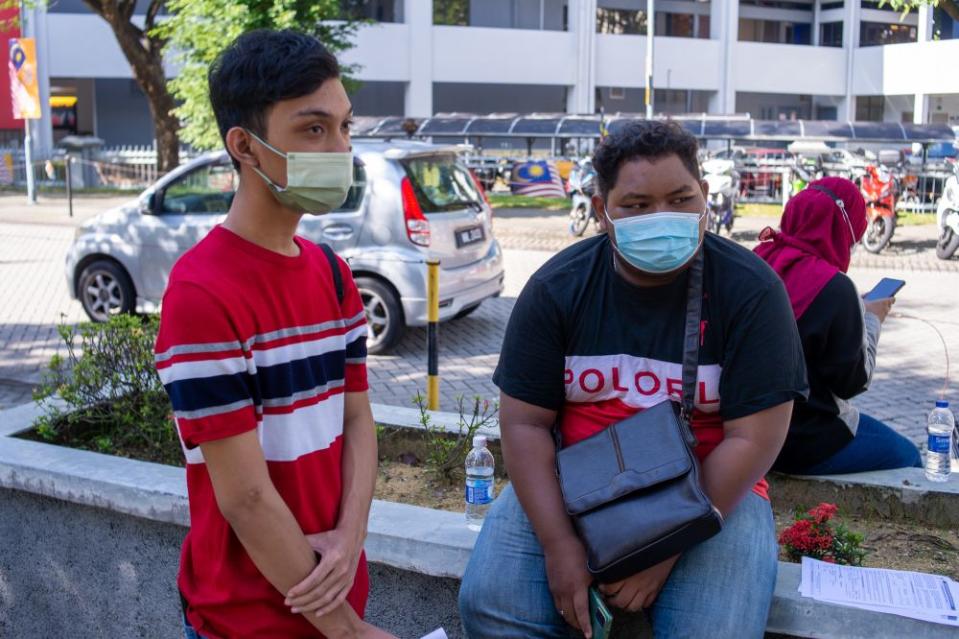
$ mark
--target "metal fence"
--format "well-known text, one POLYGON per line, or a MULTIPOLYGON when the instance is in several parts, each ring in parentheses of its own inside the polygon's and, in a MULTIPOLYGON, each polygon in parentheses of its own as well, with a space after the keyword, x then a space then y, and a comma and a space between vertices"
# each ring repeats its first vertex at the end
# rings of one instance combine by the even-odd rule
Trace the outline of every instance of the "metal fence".
MULTIPOLYGON (((62 149, 57 149, 52 157, 33 161, 31 167, 36 185, 57 188, 65 188, 67 176, 67 162, 70 162, 71 181, 74 188, 100 189, 141 190, 159 179, 156 148, 151 145, 138 146, 106 147, 92 151, 68 154, 62 149)), ((27 181, 27 168, 22 147, 0 147, 0 185, 24 187, 27 181)), ((199 154, 188 149, 180 149, 181 164, 195 157, 199 154)))

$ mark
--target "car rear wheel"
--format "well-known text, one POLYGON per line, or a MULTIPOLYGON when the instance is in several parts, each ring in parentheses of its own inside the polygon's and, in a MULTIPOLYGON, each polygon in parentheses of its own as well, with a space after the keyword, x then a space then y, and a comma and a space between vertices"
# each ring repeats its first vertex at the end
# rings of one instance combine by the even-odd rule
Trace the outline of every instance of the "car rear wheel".
POLYGON ((78 296, 87 315, 95 322, 105 322, 112 316, 122 313, 132 313, 135 308, 135 293, 131 280, 123 268, 110 260, 97 260, 84 268, 78 281, 78 296))
POLYGON ((398 297, 391 287, 376 279, 365 277, 357 277, 356 284, 364 307, 368 329, 367 349, 370 354, 377 354, 386 352, 393 348, 400 340, 405 330, 403 315, 398 297))

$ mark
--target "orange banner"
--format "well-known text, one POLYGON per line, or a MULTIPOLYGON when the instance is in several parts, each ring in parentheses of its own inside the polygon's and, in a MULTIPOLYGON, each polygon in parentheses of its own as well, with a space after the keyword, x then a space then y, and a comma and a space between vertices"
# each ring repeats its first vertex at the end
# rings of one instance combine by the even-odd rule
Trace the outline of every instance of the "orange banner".
POLYGON ((31 38, 10 38, 9 43, 9 66, 13 117, 17 119, 37 119, 41 117, 35 46, 35 40, 31 38))

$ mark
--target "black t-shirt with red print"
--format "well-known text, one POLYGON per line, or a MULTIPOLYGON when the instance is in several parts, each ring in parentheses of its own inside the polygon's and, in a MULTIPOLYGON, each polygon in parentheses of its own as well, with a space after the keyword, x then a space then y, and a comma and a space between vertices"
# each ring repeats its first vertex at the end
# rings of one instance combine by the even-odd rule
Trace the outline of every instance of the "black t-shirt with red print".
MULTIPOLYGON (((530 404, 558 411, 564 446, 578 442, 631 415, 668 398, 678 402, 682 393, 681 369, 688 272, 662 287, 635 287, 615 272, 612 245, 605 234, 575 244, 552 258, 534 274, 518 298, 507 329, 494 381, 505 394, 530 404)), ((785 288, 775 272, 756 255, 733 242, 708 233, 704 241, 704 284, 699 361, 693 424, 698 439, 697 456, 702 460, 723 440, 723 421, 741 418, 806 395, 807 387, 803 351, 785 288)), ((754 490, 765 497, 765 481, 754 490)))

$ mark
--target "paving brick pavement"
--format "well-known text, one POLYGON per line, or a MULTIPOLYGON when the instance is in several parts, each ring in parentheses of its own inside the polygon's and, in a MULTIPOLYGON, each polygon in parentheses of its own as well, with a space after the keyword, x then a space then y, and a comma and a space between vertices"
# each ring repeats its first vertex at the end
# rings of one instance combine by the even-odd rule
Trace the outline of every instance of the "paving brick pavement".
MULTIPOLYGON (((3 204, 0 200, 0 404, 0 409, 27 401, 44 365, 59 348, 56 326, 60 321, 77 322, 84 318, 80 305, 68 298, 63 272, 63 259, 72 236, 71 227, 4 222, 3 204)), ((530 275, 552 254, 548 251, 530 250, 546 232, 528 234, 535 239, 505 251, 507 279, 504 297, 486 301, 475 313, 464 319, 443 324, 440 329, 442 388, 442 409, 454 410, 457 395, 495 398, 498 392, 489 380, 497 362, 503 333, 515 299, 530 275)), ((931 406, 945 369, 942 348, 933 330, 920 322, 903 318, 889 319, 880 344, 878 369, 871 390, 857 401, 866 410, 917 440, 921 439, 925 414, 931 406)), ((959 276, 950 272, 904 270, 896 261, 885 273, 877 267, 853 269, 851 274, 861 288, 869 289, 881 276, 894 272, 908 281, 900 296, 897 310, 932 320, 945 334, 952 354, 959 353, 959 322, 953 313, 959 302, 959 276)), ((414 395, 425 388, 426 330, 410 329, 393 354, 370 357, 369 366, 372 399, 382 403, 409 406, 414 395)), ((509 246, 516 241, 517 233, 503 231, 509 246)), ((497 233, 505 226, 499 217, 497 233)), ((536 216, 518 218, 527 221, 536 216)))

